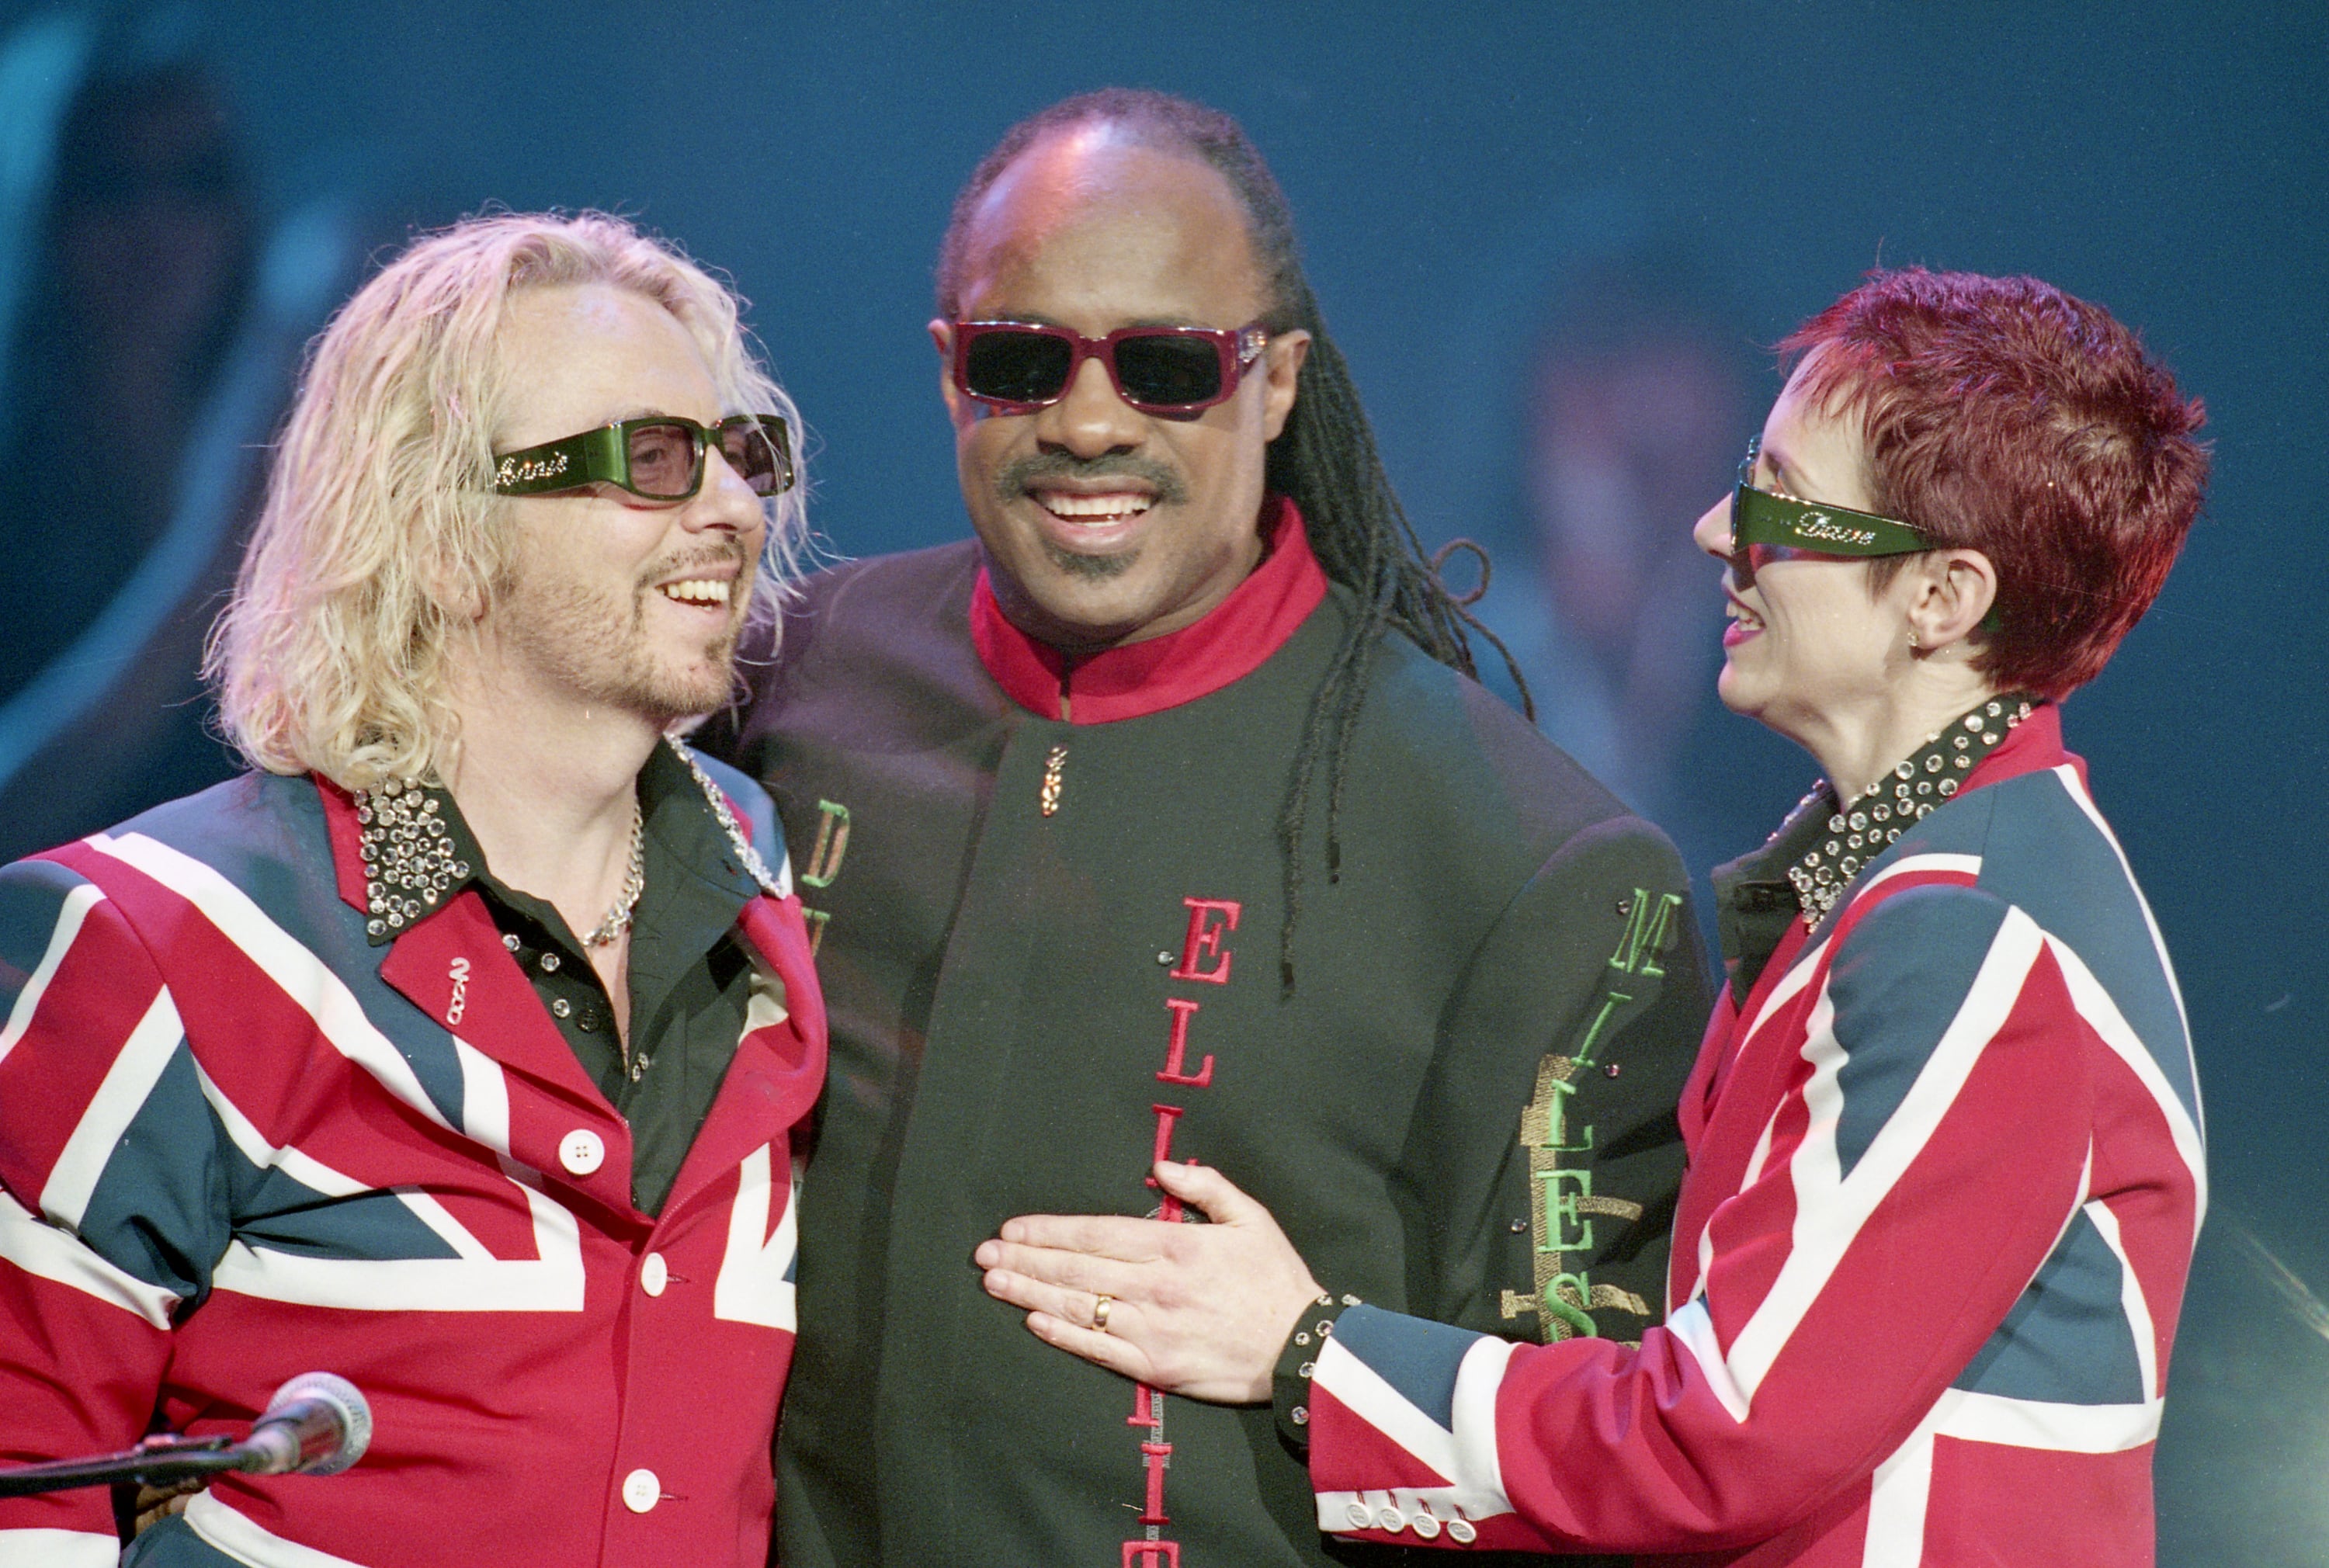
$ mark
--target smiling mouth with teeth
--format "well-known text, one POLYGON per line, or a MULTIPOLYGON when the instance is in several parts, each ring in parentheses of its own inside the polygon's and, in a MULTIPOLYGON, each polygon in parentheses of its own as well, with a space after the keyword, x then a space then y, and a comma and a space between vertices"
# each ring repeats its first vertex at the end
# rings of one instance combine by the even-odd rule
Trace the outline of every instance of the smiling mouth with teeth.
POLYGON ((688 579, 658 585, 658 590, 667 597, 681 604, 706 607, 724 607, 731 602, 731 583, 725 579, 688 579))
POLYGON ((1063 520, 1096 523, 1115 521, 1141 514, 1155 505, 1155 496, 1142 493, 1123 493, 1090 494, 1036 491, 1030 493, 1039 504, 1063 520))

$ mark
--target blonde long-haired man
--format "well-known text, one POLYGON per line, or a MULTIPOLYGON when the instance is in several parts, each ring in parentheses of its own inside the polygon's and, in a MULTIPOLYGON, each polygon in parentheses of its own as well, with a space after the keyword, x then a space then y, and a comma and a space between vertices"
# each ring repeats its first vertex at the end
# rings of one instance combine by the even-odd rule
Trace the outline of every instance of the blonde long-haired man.
MULTIPOLYGON (((288 1376, 325 1366, 370 1395, 371 1451, 337 1481, 226 1477, 132 1548, 136 1563, 762 1563, 773 1497, 768 1446, 792 1345, 790 1141, 822 1083, 824 1015, 779 845, 764 864, 740 822, 768 820, 766 797, 666 737, 727 697, 739 631, 783 588, 802 525, 794 410, 747 348, 732 295, 681 255, 612 218, 483 218, 421 239, 358 293, 318 342, 275 465, 266 510, 211 653, 224 721, 256 771, 0 873, 0 1460, 127 1447, 151 1424, 236 1433, 288 1376)), ((99 1564, 118 1551, 103 1493, 0 1502, 0 1561, 99 1564)))

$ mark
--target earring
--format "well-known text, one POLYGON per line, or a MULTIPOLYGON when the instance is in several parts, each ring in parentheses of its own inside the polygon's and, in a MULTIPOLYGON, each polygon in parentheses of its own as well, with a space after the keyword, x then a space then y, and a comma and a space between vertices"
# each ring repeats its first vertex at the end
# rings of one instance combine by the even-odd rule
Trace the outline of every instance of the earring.
POLYGON ((1918 635, 1912 628, 1908 634, 1907 640, 1909 647, 1915 649, 1919 647, 1918 635))

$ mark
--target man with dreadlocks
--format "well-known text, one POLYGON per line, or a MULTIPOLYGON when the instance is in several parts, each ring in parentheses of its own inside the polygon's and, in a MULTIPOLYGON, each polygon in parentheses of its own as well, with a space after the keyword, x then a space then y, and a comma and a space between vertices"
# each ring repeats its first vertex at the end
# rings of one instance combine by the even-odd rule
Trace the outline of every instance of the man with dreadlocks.
POLYGON ((1664 1296, 1660 1253, 1680 1165, 1672 1112, 1708 1003, 1682 870, 1667 844, 1472 680, 1464 611, 1418 550, 1298 264, 1284 196, 1228 117, 1158 94, 1108 91, 1066 101, 1013 129, 958 197, 939 263, 936 341, 975 541, 839 568, 809 585, 722 746, 771 785, 820 938, 834 1066, 800 1209, 799 1353, 780 1440, 782 1557, 789 1568, 957 1562, 1180 1565, 1325 1563, 1302 1466, 1277 1438, 1269 1413, 1174 1401, 1048 1350, 982 1290, 970 1253, 1006 1217, 1033 1211, 1187 1215, 1148 1178, 1152 1160, 1204 1157, 1271 1206, 1339 1288, 1481 1331, 1637 1339, 1664 1296))

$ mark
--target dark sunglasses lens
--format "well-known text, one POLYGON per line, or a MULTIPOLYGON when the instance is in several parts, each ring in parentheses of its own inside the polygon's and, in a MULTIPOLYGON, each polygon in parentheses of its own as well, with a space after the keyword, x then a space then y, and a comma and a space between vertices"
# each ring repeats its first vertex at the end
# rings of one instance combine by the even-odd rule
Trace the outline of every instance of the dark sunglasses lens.
POLYGON ((627 435, 630 488, 641 495, 660 499, 681 499, 693 493, 698 481, 698 453, 694 433, 689 427, 678 424, 652 423, 633 427, 627 435))
POLYGON ((1128 402, 1153 408, 1176 408, 1208 403, 1219 396, 1222 386, 1221 357, 1212 340, 1188 336, 1162 334, 1118 339, 1114 353, 1117 380, 1128 402))
POLYGON ((758 418, 747 422, 740 420, 722 425, 720 433, 722 454, 729 465, 758 496, 777 494, 784 486, 781 480, 784 466, 770 432, 758 418))
POLYGON ((966 345, 963 360, 964 381, 973 395, 1008 403, 1038 404, 1055 400, 1066 389, 1072 356, 1071 345, 1061 339, 1033 332, 1002 330, 979 333, 966 345))

